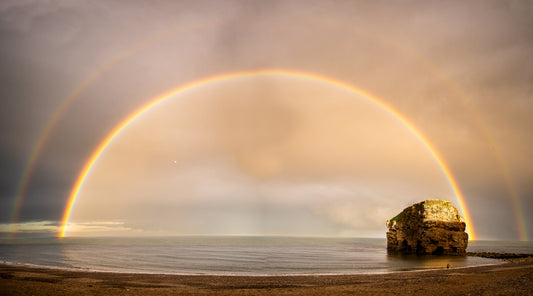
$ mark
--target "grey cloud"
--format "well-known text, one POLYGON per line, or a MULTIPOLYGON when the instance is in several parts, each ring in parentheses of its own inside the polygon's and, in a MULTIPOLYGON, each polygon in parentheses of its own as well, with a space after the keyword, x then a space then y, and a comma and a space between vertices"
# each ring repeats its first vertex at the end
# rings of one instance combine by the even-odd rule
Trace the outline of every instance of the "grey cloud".
MULTIPOLYGON (((516 214, 510 204, 508 186, 502 178, 503 170, 508 170, 521 199, 527 228, 531 228, 532 217, 527 210, 532 203, 530 183, 533 164, 528 156, 533 146, 531 111, 533 107, 532 94, 533 6, 530 1, 445 1, 328 1, 158 1, 149 3, 125 1, 3 1, 0 5, 0 79, 0 92, 1 196, 2 221, 7 222, 23 169, 42 129, 66 97, 85 82, 90 81, 61 118, 48 141, 35 169, 21 215, 23 221, 58 220, 73 182, 84 163, 102 138, 119 122, 148 99, 185 83, 217 74, 266 68, 281 68, 314 73, 344 81, 372 93, 400 112, 426 135, 458 180, 482 237, 513 238, 516 214), (482 121, 477 123, 473 109, 482 121), (487 130, 494 142, 486 137, 487 130)), ((221 99, 199 113, 196 124, 210 126, 218 137, 218 149, 231 152, 248 171, 275 172, 273 155, 284 154, 271 147, 293 138, 303 123, 297 108, 269 100, 268 94, 277 90, 267 88, 255 90, 266 97, 230 101, 221 99), (255 138, 249 135, 251 127, 263 125, 263 129, 256 129, 255 138)), ((315 157, 310 163, 322 165, 322 173, 345 174, 338 169, 351 163, 337 160, 351 154, 315 157)), ((288 161, 292 172, 311 172, 313 166, 288 161)), ((350 227, 331 216, 325 229, 350 227)), ((337 117, 322 109, 324 123, 337 117)), ((197 155, 203 155, 208 163, 210 153, 195 147, 197 155)), ((317 212, 306 209, 299 213, 308 219, 317 212)), ((289 211, 278 210, 283 221, 288 221, 289 211)), ((388 166, 381 164, 367 170, 379 171, 388 166)), ((300 154, 315 155, 312 148, 300 154)), ((402 196, 403 202, 410 202, 412 197, 402 196)), ((323 136, 334 143, 334 135, 323 136)), ((330 149, 324 142, 316 146, 330 149)), ((384 207, 368 203, 368 208, 384 207)))

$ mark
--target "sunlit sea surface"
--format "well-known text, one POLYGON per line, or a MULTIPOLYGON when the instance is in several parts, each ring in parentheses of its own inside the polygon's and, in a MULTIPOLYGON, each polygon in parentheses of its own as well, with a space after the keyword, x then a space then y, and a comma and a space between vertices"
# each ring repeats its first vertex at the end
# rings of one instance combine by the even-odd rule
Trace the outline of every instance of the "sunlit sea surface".
MULTIPOLYGON (((340 274, 378 273, 446 268, 447 263, 454 267, 461 267, 502 263, 500 260, 474 257, 432 256, 396 256, 387 254, 385 239, 344 238, 248 237, 167 237, 163 238, 74 238, 56 239, 52 238, 0 240, 0 263, 29 266, 78 270, 146 273, 183 274, 250 275, 340 274)), ((469 243, 468 251, 475 252, 484 251, 522 253, 533 253, 533 244, 529 242, 478 241, 469 243)))

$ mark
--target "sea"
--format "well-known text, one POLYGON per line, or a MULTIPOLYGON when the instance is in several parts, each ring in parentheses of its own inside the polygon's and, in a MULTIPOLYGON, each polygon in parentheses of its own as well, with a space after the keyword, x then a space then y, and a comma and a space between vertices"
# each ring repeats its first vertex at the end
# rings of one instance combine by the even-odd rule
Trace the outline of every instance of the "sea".
MULTIPOLYGON (((448 264, 453 268, 485 265, 500 264, 502 260, 465 256, 405 256, 388 254, 386 250, 386 240, 379 238, 328 238, 306 237, 196 236, 188 237, 144 237, 140 238, 126 237, 70 238, 50 238, 8 239, 0 240, 0 263, 11 265, 85 271, 99 271, 129 273, 145 273, 195 275, 239 275, 258 276, 281 275, 325 275, 370 274, 447 268, 448 264)), ((533 242, 486 241, 469 242, 468 252, 482 252, 533 253, 533 242)))

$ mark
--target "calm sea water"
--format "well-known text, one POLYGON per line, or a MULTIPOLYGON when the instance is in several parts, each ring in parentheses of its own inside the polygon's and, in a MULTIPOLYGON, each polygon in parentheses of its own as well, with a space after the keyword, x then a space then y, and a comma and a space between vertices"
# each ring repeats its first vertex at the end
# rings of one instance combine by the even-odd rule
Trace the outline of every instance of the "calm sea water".
MULTIPOLYGON (((52 238, 0 240, 0 260, 8 264, 80 270, 145 273, 245 275, 340 274, 377 273, 401 271, 445 268, 448 263, 453 267, 459 267, 500 263, 500 260, 473 257, 419 256, 389 256, 386 251, 386 241, 382 239, 342 238, 250 237, 166 237, 164 238, 68 238, 60 240, 52 238)), ((533 253, 533 243, 490 241, 476 241, 469 244, 468 251, 482 251, 528 253, 533 253)))

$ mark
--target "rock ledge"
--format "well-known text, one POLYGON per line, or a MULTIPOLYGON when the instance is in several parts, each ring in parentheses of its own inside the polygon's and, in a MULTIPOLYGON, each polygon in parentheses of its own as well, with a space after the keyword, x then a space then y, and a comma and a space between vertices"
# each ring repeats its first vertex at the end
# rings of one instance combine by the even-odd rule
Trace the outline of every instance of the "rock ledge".
POLYGON ((448 201, 437 199, 430 199, 413 205, 405 209, 399 214, 391 219, 387 220, 387 226, 389 230, 387 233, 387 247, 388 251, 409 254, 457 255, 464 255, 468 244, 468 235, 465 231, 466 225, 463 218, 459 214, 457 209, 448 201))

